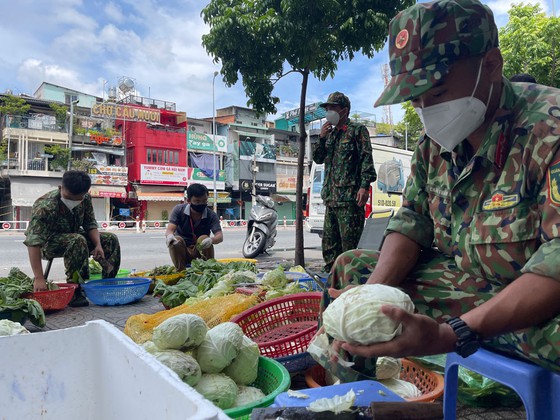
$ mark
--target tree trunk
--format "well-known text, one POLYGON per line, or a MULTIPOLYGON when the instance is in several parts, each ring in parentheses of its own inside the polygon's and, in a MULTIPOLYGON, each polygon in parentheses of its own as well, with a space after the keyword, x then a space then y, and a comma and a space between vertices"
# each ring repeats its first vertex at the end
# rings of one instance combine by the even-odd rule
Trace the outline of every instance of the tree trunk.
POLYGON ((309 73, 309 69, 305 68, 302 73, 303 77, 300 100, 299 119, 299 149, 297 170, 296 191, 296 226, 295 231, 296 235, 295 246, 295 256, 294 261, 295 265, 300 265, 305 268, 304 246, 303 225, 303 183, 305 156, 305 147, 307 134, 305 128, 305 109, 306 95, 309 73))

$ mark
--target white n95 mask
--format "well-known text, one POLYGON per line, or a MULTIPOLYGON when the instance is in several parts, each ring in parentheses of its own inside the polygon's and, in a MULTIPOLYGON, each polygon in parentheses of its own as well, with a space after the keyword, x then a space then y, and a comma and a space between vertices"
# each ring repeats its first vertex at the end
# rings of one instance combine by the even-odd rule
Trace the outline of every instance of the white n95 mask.
POLYGON ((81 204, 83 200, 72 200, 61 197, 61 200, 70 211, 71 211, 76 207, 81 204))
POLYGON ((339 123, 340 119, 340 116, 338 112, 333 110, 329 110, 326 114, 326 118, 328 122, 335 126, 339 123))
MULTIPOLYGON (((487 108, 487 104, 474 97, 480 78, 482 65, 481 61, 475 86, 470 97, 464 97, 423 108, 415 108, 416 111, 425 129, 426 134, 448 151, 452 151, 455 147, 482 125, 487 108)), ((491 84, 488 100, 489 103, 493 90, 493 84, 491 84)))

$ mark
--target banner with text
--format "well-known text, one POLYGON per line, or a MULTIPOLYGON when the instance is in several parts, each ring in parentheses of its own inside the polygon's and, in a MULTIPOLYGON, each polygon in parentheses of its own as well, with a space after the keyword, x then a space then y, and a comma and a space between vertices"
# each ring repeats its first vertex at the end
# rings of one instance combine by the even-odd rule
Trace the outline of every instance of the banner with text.
MULTIPOLYGON (((187 134, 187 148, 189 151, 193 150, 199 151, 212 152, 214 151, 213 140, 214 136, 203 133, 191 132, 190 130, 187 134)), ((216 152, 227 153, 227 136, 215 135, 216 147, 216 152)))
POLYGON ((173 185, 182 186, 187 186, 188 177, 187 168, 174 166, 152 165, 147 165, 141 164, 141 184, 173 185))

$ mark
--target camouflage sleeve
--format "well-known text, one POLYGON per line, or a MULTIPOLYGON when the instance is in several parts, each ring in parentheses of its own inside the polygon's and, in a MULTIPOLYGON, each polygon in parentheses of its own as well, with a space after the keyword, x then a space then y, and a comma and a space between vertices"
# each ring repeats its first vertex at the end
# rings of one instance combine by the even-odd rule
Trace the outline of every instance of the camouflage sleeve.
POLYGON ((364 188, 369 189, 371 183, 375 181, 377 177, 374 165, 372 148, 368 130, 365 126, 360 126, 358 133, 359 137, 358 142, 358 150, 360 154, 361 170, 361 181, 360 188, 364 188))
POLYGON ((560 280, 560 149, 551 161, 553 163, 548 167, 547 172, 546 181, 539 193, 538 202, 541 216, 540 225, 540 234, 539 238, 542 244, 533 254, 521 270, 524 273, 532 273, 560 280))
POLYGON ((82 227, 87 232, 93 229, 97 229, 98 227, 97 221, 96 221, 93 207, 91 199, 88 193, 84 200, 84 217, 82 227))
POLYGON ((26 238, 23 243, 28 247, 43 246, 47 242, 49 235, 49 226, 51 225, 49 219, 49 212, 42 208, 40 208, 34 205, 32 211, 31 219, 25 232, 26 238))
POLYGON ((408 237, 418 243, 421 247, 428 248, 432 246, 434 239, 434 227, 433 222, 430 216, 428 204, 428 196, 426 190, 426 183, 427 175, 426 164, 428 155, 426 146, 426 142, 418 144, 411 161, 411 174, 407 181, 403 195, 403 204, 395 216, 392 217, 387 228, 387 233, 392 232, 398 232, 408 237))
POLYGON ((314 163, 320 164, 324 163, 327 154, 326 143, 326 138, 319 138, 319 140, 313 147, 313 151, 312 155, 314 163))

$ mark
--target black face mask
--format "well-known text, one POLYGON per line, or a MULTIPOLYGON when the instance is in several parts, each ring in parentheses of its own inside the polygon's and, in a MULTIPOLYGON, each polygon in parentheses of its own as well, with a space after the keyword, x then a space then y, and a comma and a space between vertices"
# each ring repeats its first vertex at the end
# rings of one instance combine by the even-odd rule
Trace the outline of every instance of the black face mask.
POLYGON ((206 204, 194 204, 190 203, 191 209, 192 209, 199 213, 202 213, 207 206, 206 204))

